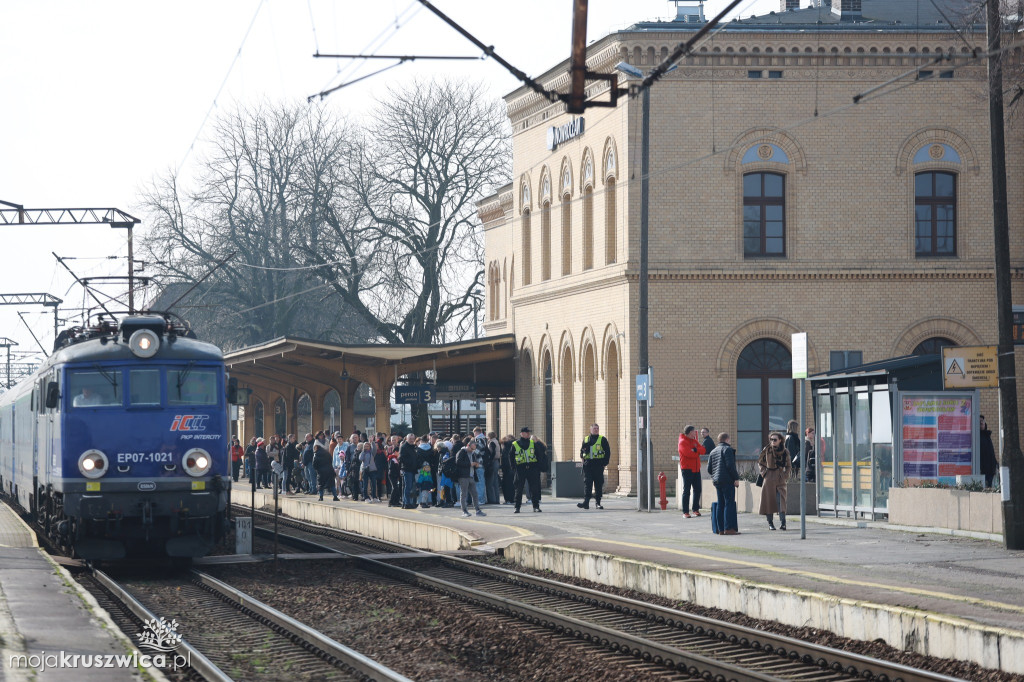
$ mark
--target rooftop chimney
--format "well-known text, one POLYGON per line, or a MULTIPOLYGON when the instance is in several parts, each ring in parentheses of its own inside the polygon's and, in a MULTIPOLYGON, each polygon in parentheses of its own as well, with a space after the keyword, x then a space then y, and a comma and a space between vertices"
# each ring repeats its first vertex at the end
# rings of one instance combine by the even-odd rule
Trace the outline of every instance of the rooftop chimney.
POLYGON ((853 19, 860 18, 862 13, 861 0, 832 0, 832 5, 831 12, 836 15, 842 20, 853 19))

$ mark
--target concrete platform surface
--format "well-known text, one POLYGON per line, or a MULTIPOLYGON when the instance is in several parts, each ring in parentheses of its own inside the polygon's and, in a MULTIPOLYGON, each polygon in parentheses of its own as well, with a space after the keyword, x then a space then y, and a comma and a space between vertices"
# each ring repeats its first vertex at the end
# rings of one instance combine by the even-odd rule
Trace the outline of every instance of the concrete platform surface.
POLYGON ((137 658, 132 658, 133 644, 114 624, 93 598, 71 579, 70 575, 36 546, 35 535, 7 505, 0 503, 0 680, 6 682, 23 680, 67 682, 87 681, 114 682, 133 680, 165 680, 160 670, 140 670, 137 658))
MULTIPOLYGON (((527 501, 518 515, 510 505, 484 505, 485 517, 463 518, 459 508, 406 510, 361 502, 318 502, 314 496, 282 496, 281 507, 294 516, 332 519, 372 516, 389 517, 389 522, 375 527, 391 528, 404 519, 420 528, 434 526, 462 535, 465 546, 496 550, 536 567, 762 617, 825 629, 861 639, 881 638, 900 648, 973 660, 983 665, 1024 673, 1024 556, 990 540, 926 532, 888 529, 884 523, 866 524, 808 517, 806 539, 800 540, 800 516, 788 518, 788 531, 770 531, 763 516, 740 514, 738 536, 713 535, 709 511, 688 520, 677 510, 638 512, 635 498, 604 497, 604 510, 576 508, 577 499, 542 498, 542 513, 534 513, 527 501)), ((419 533, 423 549, 450 550, 451 546, 429 547, 432 533, 419 533)), ((250 490, 234 491, 234 502, 249 505, 250 490)), ((257 494, 257 506, 271 505, 271 495, 257 494)))

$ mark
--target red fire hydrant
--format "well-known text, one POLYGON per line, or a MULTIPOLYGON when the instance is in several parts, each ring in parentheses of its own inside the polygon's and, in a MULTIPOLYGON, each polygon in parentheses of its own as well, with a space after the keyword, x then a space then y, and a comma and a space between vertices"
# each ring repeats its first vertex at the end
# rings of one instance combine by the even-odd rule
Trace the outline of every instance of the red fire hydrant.
POLYGON ((660 490, 660 498, 659 503, 662 510, 667 510, 668 501, 666 495, 666 484, 667 478, 664 472, 660 472, 658 478, 660 490))

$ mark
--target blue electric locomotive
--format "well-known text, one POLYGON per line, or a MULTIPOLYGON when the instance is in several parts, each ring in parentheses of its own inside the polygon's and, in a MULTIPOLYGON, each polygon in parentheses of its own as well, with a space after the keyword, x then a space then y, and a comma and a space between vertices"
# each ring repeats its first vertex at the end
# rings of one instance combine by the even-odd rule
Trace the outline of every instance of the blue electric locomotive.
POLYGON ((193 557, 206 555, 225 534, 230 490, 227 399, 229 390, 220 349, 195 339, 189 330, 165 316, 139 315, 61 333, 54 352, 34 375, 0 397, 0 489, 18 500, 56 544, 87 560, 112 560, 139 555, 193 557))

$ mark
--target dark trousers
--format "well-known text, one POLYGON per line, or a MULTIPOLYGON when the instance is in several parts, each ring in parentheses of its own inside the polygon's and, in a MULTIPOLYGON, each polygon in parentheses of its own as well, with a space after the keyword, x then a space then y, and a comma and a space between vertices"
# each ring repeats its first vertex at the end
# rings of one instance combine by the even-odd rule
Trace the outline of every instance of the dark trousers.
POLYGON ((682 512, 699 511, 701 500, 702 488, 701 473, 697 471, 682 470, 683 483, 682 512), (691 489, 693 500, 692 508, 690 505, 691 489))
POLYGON ((541 495, 540 490, 540 468, 534 464, 516 468, 516 475, 514 497, 515 508, 520 510, 524 487, 528 482, 529 486, 532 504, 535 508, 539 508, 541 495))
POLYGON ((242 460, 237 460, 232 462, 232 478, 234 482, 238 482, 241 468, 242 464, 242 460))
POLYGON ((717 527, 721 529, 732 530, 739 530, 735 528, 726 528, 727 516, 726 512, 728 504, 735 505, 736 493, 736 489, 734 485, 730 484, 723 486, 716 485, 717 496, 716 521, 717 527))
POLYGON ((335 477, 333 469, 327 470, 325 469, 317 471, 319 483, 318 484, 318 490, 321 500, 323 497, 323 493, 328 490, 331 492, 333 498, 337 496, 335 488, 335 477))
POLYGON ((595 466, 584 464, 583 470, 585 495, 584 500, 585 505, 592 497, 599 505, 603 495, 603 487, 605 478, 603 466, 595 466))
POLYGON ((510 503, 514 501, 515 489, 515 478, 514 469, 510 468, 502 468, 501 473, 501 483, 502 493, 506 503, 510 503))
POLYGON ((403 506, 410 507, 416 505, 417 501, 416 497, 417 495, 416 476, 417 472, 413 471, 403 471, 403 506))
POLYGON ((401 478, 392 478, 390 481, 390 489, 391 487, 389 502, 389 506, 401 506, 402 502, 401 500, 402 490, 401 478))

